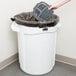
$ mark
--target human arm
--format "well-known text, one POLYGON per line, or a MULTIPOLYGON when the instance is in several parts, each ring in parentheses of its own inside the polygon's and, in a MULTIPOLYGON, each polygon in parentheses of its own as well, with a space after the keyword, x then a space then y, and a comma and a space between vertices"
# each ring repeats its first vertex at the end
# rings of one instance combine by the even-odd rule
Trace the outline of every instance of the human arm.
POLYGON ((49 9, 56 9, 62 6, 72 0, 63 0, 57 4, 51 5, 49 9))

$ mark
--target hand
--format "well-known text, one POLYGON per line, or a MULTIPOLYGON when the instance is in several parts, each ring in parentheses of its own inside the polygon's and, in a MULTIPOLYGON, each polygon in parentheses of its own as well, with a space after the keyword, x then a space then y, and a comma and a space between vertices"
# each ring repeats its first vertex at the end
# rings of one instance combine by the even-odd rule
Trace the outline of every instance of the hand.
POLYGON ((49 8, 49 9, 56 10, 58 7, 55 5, 51 5, 49 8))
POLYGON ((72 0, 63 0, 59 3, 54 5, 51 5, 49 9, 51 9, 55 10, 62 6, 72 0))

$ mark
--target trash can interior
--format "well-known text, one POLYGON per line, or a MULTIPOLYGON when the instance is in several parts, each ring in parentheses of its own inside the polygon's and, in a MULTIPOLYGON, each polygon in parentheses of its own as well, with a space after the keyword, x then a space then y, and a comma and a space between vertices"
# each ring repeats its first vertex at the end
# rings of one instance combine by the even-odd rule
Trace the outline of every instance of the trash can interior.
POLYGON ((34 18, 36 17, 34 17, 32 12, 25 12, 27 13, 23 12, 25 13, 21 13, 14 16, 14 19, 16 23, 22 25, 30 27, 41 27, 39 28, 48 27, 52 27, 56 25, 59 21, 59 17, 57 15, 53 14, 51 18, 47 21, 39 21, 34 18))

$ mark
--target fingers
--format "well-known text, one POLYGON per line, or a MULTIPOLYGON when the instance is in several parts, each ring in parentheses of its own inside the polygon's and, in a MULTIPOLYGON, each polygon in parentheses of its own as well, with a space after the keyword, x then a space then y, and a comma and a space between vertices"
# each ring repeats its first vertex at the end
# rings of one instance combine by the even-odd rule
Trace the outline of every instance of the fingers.
POLYGON ((55 5, 53 5, 49 7, 49 11, 51 8, 52 10, 56 10, 58 7, 55 5))

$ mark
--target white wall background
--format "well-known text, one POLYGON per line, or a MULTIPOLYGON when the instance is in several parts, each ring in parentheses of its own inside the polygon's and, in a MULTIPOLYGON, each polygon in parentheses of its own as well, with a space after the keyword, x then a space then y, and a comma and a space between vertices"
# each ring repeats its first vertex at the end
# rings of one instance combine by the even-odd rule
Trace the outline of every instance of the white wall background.
MULTIPOLYGON (((11 23, 10 17, 11 17, 18 13, 22 12, 31 11, 34 6, 38 1, 39 3, 39 0, 0 0, 0 62, 1 62, 7 58, 15 54, 16 52, 17 54, 17 37, 16 33, 12 31, 10 27, 12 22, 11 23)), ((58 54, 72 58, 75 58, 76 60, 76 33, 75 35, 76 31, 76 19, 75 21, 76 14, 75 9, 76 5, 76 1, 74 0, 71 1, 71 2, 66 5, 63 6, 65 7, 62 7, 55 11, 60 17, 61 22, 62 26, 58 32, 57 43, 57 54, 58 54)), ((46 1, 51 4, 51 0, 45 0, 46 1)), ((53 2, 52 3, 54 3, 55 1, 55 3, 59 0, 52 0, 53 2)))
POLYGON ((59 8, 56 12, 60 17, 61 22, 62 26, 58 32, 57 45, 57 54, 58 54, 72 58, 76 59, 76 18, 75 20, 76 14, 76 9, 75 11, 76 4, 76 0, 71 0, 71 2, 65 5, 64 6, 64 7, 59 8))

